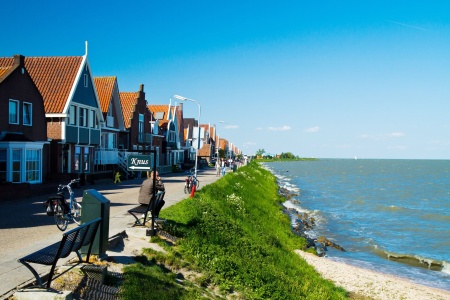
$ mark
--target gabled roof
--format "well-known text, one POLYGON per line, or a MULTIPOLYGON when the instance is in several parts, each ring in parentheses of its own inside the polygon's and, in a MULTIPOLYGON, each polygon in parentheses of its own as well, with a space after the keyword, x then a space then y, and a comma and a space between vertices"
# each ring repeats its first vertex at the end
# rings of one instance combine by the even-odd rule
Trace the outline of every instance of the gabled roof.
MULTIPOLYGON (((65 56, 63 57, 25 57, 25 67, 29 73, 42 96, 44 100, 45 113, 62 113, 68 99, 83 60, 83 56, 65 56)), ((0 58, 0 66, 5 66, 5 64, 12 65, 13 61, 13 58, 0 58)))
POLYGON ((135 110, 135 106, 139 97, 139 92, 121 92, 119 93, 122 106, 122 110, 125 127, 126 128, 130 128, 131 126, 131 120, 133 113, 135 110))
POLYGON ((168 121, 168 117, 169 105, 148 105, 148 107, 153 116, 159 120, 164 120, 168 121), (157 118, 158 112, 161 117, 157 118))
POLYGON ((116 81, 116 76, 111 76, 107 77, 94 77, 94 81, 99 99, 100 104, 102 112, 105 113, 108 111, 111 100, 113 93, 116 81))

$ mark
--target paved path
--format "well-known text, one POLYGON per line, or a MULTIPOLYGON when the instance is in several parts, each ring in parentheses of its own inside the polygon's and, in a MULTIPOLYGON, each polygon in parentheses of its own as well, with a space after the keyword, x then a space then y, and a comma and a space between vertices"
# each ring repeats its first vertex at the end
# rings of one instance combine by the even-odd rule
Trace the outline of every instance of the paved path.
MULTIPOLYGON (((32 198, 20 199, 13 199, 0 202, 0 210, 2 215, 0 222, 0 299, 6 299, 10 292, 20 285, 35 278, 28 269, 16 260, 28 254, 60 240, 63 233, 56 227, 53 217, 48 217, 42 204, 50 195, 40 195, 32 198)), ((134 218, 126 211, 138 204, 138 192, 143 179, 132 179, 115 185, 110 182, 103 182, 92 185, 87 185, 79 189, 74 190, 77 201, 81 201, 84 190, 95 189, 110 201, 110 213, 109 236, 116 235, 134 224, 134 218)), ((187 173, 171 173, 161 175, 166 188, 165 203, 163 209, 189 197, 184 192, 184 181, 187 173)), ((200 188, 218 179, 214 169, 199 170, 200 188)), ((49 272, 49 267, 44 266, 35 268, 40 272, 49 272)), ((76 224, 70 224, 68 230, 76 226, 76 224)))

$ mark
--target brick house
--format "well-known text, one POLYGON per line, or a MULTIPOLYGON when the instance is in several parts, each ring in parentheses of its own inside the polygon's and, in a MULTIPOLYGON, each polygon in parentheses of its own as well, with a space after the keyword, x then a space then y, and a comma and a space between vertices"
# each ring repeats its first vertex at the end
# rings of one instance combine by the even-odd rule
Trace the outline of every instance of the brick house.
POLYGON ((100 124, 104 122, 94 85, 86 50, 86 54, 82 56, 44 57, 24 57, 25 67, 43 98, 47 130, 47 137, 50 142, 48 170, 50 170, 46 179, 61 178, 61 174, 68 174, 67 177, 79 176, 85 173, 91 173, 94 169, 94 148, 100 145, 100 124))
POLYGON ((47 132, 43 98, 31 77, 25 65, 25 58, 21 55, 14 55, 14 58, 0 58, 0 111, 9 111, 8 115, 0 119, 0 183, 10 182, 13 183, 28 183, 32 184, 41 183, 46 177, 48 172, 49 146, 47 139, 47 132))
MULTIPOLYGON (((165 145, 163 135, 160 135, 157 128, 153 129, 152 123, 155 119, 148 107, 148 104, 145 98, 144 86, 142 83, 138 92, 120 92, 120 98, 122 106, 123 117, 125 126, 125 132, 120 134, 119 141, 119 148, 124 148, 127 152, 140 153, 146 154, 148 150, 156 150, 156 154, 157 168, 161 171, 161 166, 164 166, 165 156, 164 158, 166 143, 165 145)), ((153 158, 150 159, 153 163, 153 158)))

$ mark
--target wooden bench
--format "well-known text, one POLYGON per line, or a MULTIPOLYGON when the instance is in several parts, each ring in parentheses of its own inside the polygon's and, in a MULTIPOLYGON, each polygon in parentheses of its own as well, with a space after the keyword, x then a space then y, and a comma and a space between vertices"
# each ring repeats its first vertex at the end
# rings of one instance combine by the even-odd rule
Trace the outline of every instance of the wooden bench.
POLYGON ((93 242, 98 228, 102 218, 97 218, 97 219, 81 225, 63 234, 62 240, 58 242, 19 259, 18 261, 26 266, 34 275, 40 287, 43 287, 42 279, 36 271, 30 264, 31 263, 52 266, 48 278, 46 288, 49 289, 53 277, 57 262, 61 258, 66 258, 70 253, 75 252, 79 258, 79 263, 83 262, 80 251, 83 246, 89 246, 86 257, 86 262, 89 262, 89 258, 93 242))
POLYGON ((148 205, 146 204, 142 204, 135 207, 127 211, 136 219, 135 224, 136 225, 145 226, 148 217, 148 213, 151 212, 154 217, 158 217, 160 209, 161 209, 164 204, 164 200, 163 200, 165 193, 164 191, 159 191, 155 196, 151 198, 148 205), (155 212, 152 212, 153 204, 155 207, 155 212), (142 215, 144 216, 143 218, 143 222, 141 222, 142 215))

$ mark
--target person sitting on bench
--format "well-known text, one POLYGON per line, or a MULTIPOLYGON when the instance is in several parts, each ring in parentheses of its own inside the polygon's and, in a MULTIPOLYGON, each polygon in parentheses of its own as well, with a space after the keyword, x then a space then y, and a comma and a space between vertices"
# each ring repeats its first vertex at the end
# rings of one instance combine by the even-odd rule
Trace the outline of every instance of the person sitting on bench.
MULTIPOLYGON (((138 201, 140 204, 149 205, 150 200, 155 192, 155 194, 159 191, 165 191, 165 188, 163 183, 159 175, 158 171, 154 172, 147 172, 147 179, 143 181, 139 192, 139 196, 138 201), (153 183, 154 179, 153 176, 156 176, 156 182, 155 186, 156 190, 154 191, 154 188, 153 183)), ((164 204, 162 200, 160 203, 155 203, 155 208, 158 213, 164 204)))

